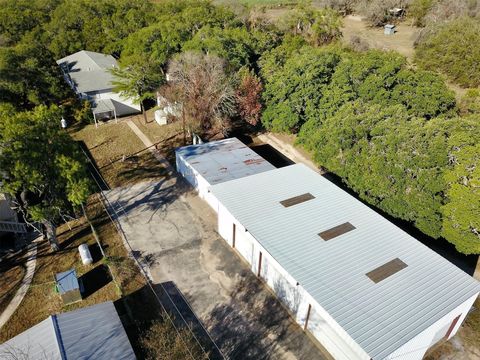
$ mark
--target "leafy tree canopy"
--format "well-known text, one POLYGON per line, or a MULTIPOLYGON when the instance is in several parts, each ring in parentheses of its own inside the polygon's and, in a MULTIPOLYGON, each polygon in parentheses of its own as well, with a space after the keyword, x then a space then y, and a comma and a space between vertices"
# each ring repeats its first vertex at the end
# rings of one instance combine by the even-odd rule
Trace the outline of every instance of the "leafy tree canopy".
POLYGON ((23 213, 26 220, 44 223, 51 244, 54 249, 58 248, 55 233, 55 224, 65 214, 69 213, 72 206, 77 206, 85 202, 90 192, 90 186, 82 156, 77 152, 77 148, 68 135, 60 130, 59 122, 62 114, 61 110, 57 107, 38 106, 31 111, 12 114, 12 109, 7 106, 3 106, 0 111, 0 178, 0 191, 10 194, 16 200, 18 208, 23 213))
POLYGON ((478 46, 480 35, 480 22, 476 19, 465 17, 444 23, 435 27, 426 33, 420 40, 416 47, 415 60, 418 65, 426 69, 437 71, 439 70, 445 74, 452 80, 465 87, 476 87, 480 86, 480 67, 478 61, 480 57, 480 46, 478 46))
POLYGON ((59 69, 51 53, 40 43, 34 40, 34 33, 29 33, 17 45, 10 47, 0 47, 0 102, 7 102, 13 104, 18 108, 22 108, 27 109, 40 104, 50 104, 55 101, 58 101, 65 97, 68 92, 65 82, 61 77, 59 69))
POLYGON ((457 128, 448 141, 450 167, 445 173, 445 180, 448 186, 446 191, 447 203, 442 207, 443 216, 443 236, 455 245, 458 251, 467 254, 480 254, 480 220, 479 216, 480 210, 480 144, 478 140, 480 136, 480 116, 476 115, 458 120, 457 128))

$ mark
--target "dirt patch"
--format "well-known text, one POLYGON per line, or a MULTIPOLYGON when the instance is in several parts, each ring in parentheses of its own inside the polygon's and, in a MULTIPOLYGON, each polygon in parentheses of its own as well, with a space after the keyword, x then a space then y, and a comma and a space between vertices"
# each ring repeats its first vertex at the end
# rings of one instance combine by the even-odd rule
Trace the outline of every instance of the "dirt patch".
POLYGON ((368 44, 370 48, 380 49, 385 51, 394 50, 407 57, 410 61, 413 59, 414 51, 414 42, 418 35, 418 28, 409 25, 405 23, 401 23, 396 26, 396 33, 393 35, 384 35, 384 28, 370 27, 360 16, 350 15, 343 18, 343 25, 341 29, 343 36, 343 41, 348 44, 350 44, 352 37, 358 37, 368 44))

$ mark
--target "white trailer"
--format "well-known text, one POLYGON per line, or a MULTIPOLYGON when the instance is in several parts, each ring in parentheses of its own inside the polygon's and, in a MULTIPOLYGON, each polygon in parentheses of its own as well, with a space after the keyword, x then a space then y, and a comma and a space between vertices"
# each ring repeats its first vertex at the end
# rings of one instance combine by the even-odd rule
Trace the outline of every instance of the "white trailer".
POLYGON ((422 359, 426 351, 437 342, 454 336, 479 293, 480 283, 363 204, 312 170, 302 165, 294 165, 211 186, 211 190, 218 202, 218 232, 249 265, 250 269, 274 291, 303 329, 311 333, 335 359, 348 360, 390 359, 401 360, 422 359))
POLYGON ((176 166, 177 170, 195 189, 201 198, 205 200, 217 213, 218 211, 218 202, 214 196, 210 191, 210 186, 227 181, 244 177, 266 171, 275 169, 276 168, 236 138, 229 138, 227 139, 189 146, 178 148, 176 151, 176 166))

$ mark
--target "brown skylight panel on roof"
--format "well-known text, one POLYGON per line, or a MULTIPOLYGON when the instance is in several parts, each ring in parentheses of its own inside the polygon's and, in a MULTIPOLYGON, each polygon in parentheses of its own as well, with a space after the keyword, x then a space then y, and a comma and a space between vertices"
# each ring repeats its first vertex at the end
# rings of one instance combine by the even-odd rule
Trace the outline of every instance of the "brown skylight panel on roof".
POLYGON ((385 279, 394 274, 407 267, 408 265, 398 258, 396 258, 371 271, 366 274, 373 282, 377 283, 385 279))
POLYGON ((312 194, 308 193, 307 193, 297 196, 281 201, 280 202, 284 207, 288 207, 299 204, 306 201, 311 200, 315 198, 312 194))
POLYGON ((347 222, 342 224, 341 224, 318 234, 323 240, 327 241, 346 233, 355 229, 355 228, 351 223, 347 222))

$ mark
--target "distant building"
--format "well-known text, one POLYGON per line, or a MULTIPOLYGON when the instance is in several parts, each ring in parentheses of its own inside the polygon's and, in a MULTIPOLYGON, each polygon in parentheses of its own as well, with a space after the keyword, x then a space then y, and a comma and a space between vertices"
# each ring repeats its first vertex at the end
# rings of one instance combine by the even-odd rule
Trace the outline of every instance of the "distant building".
POLYGON ((61 360, 93 359, 98 360, 132 360, 136 359, 135 355, 117 312, 112 302, 106 302, 100 304, 52 316, 4 343, 0 345, 0 359, 61 360))
POLYGON ((7 194, 0 193, 0 235, 3 233, 23 233, 27 232, 26 224, 18 222, 18 216, 16 212, 11 208, 11 200, 7 194))
POLYGON ((387 35, 391 35, 395 34, 396 30, 395 29, 395 25, 389 24, 388 24, 384 26, 384 34, 387 35))
POLYGON ((82 99, 89 100, 92 106, 92 110, 95 120, 115 118, 140 112, 140 104, 134 104, 132 100, 124 97, 113 91, 113 85, 114 77, 109 70, 118 66, 116 60, 110 55, 82 50, 57 61, 67 82, 76 94, 82 99))
POLYGON ((204 196, 209 203, 213 200, 218 214, 218 232, 249 265, 251 271, 268 285, 285 305, 299 325, 317 339, 334 359, 351 360, 421 360, 428 349, 440 341, 449 339, 455 335, 471 308, 480 291, 480 283, 374 211, 314 171, 301 164, 250 174, 240 166, 240 173, 236 173, 237 164, 242 162, 242 150, 233 148, 225 153, 221 146, 212 143, 208 146, 187 147, 177 150, 177 168, 204 196))

